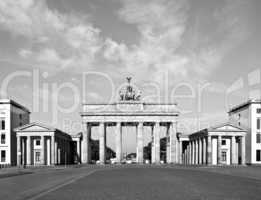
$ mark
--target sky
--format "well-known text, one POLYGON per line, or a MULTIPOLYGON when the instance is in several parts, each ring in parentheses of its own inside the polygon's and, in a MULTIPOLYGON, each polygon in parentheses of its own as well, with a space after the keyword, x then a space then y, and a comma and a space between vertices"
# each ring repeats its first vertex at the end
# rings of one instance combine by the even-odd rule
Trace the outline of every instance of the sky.
MULTIPOLYGON (((132 77, 132 82, 142 93, 142 101, 146 102, 167 103, 178 103, 178 108, 181 113, 179 120, 179 132, 186 134, 226 121, 228 109, 251 98, 260 99, 261 41, 260 37, 261 33, 261 0, 98 0, 19 0, 15 1, 1 0, 0 5, 0 92, 1 98, 11 98, 32 110, 31 121, 37 121, 57 127, 71 134, 75 134, 81 131, 81 122, 80 113, 82 109, 82 103, 109 103, 118 100, 118 91, 126 81, 127 76, 132 77)), ((131 143, 126 151, 134 147, 134 136, 129 140, 127 131, 125 131, 126 138, 125 143, 131 143)))

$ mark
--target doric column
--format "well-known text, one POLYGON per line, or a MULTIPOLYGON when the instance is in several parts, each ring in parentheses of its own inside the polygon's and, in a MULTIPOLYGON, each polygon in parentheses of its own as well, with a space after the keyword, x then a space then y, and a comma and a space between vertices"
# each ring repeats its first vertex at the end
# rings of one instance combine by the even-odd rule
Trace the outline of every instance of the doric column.
POLYGON ((202 162, 202 138, 199 138, 198 143, 199 141, 199 163, 201 166, 202 162))
POLYGON ((211 136, 208 136, 207 139, 208 140, 207 145, 207 163, 208 165, 212 165, 212 140, 211 136))
POLYGON ((198 160, 199 150, 198 152, 199 148, 199 143, 197 138, 195 141, 195 147, 196 145, 195 152, 195 164, 198 165, 198 162, 199 158, 198 160))
POLYGON ((89 163, 91 159, 91 155, 90 140, 91 128, 91 124, 88 123, 84 123, 83 126, 83 133, 82 146, 81 144, 82 150, 81 157, 82 163, 89 163))
MULTIPOLYGON (((183 164, 183 158, 182 160, 183 155, 182 157, 183 153, 183 141, 179 141, 179 164, 183 164)), ((184 153, 184 155, 185 155, 185 154, 184 153)))
POLYGON ((81 146, 80 138, 77 138, 77 162, 81 162, 81 147, 80 144, 81 146))
POLYGON ((181 164, 187 165, 187 149, 185 149, 184 152, 184 157, 181 164))
POLYGON ((31 148, 32 150, 31 145, 31 137, 29 136, 27 136, 27 142, 26 140, 27 144, 26 150, 27 152, 27 160, 26 165, 31 165, 31 148))
POLYGON ((207 138, 205 137, 203 137, 203 149, 202 147, 203 155, 203 163, 204 165, 207 164, 207 140, 206 142, 207 138))
POLYGON ((88 145, 89 142, 87 138, 88 138, 88 125, 85 123, 83 123, 82 126, 83 126, 82 145, 81 144, 82 148, 81 150, 82 152, 81 163, 86 164, 84 163, 88 163, 88 147, 89 143, 88 145))
POLYGON ((242 136, 241 139, 241 161, 242 163, 240 164, 245 165, 246 163, 245 159, 246 161, 245 154, 245 136, 242 136))
POLYGON ((25 165, 25 138, 23 137, 21 137, 21 143, 22 143, 21 147, 21 151, 22 157, 21 155, 22 159, 22 165, 25 165))
POLYGON ((189 144, 185 150, 186 150, 186 165, 190 164, 189 163, 189 154, 190 150, 189 149, 189 144))
POLYGON ((175 160, 175 161, 178 165, 180 162, 179 163, 180 157, 180 140, 179 142, 178 137, 175 142, 176 143, 175 147, 176 145, 176 150, 175 157, 176 155, 175 160))
POLYGON ((155 163, 160 163, 160 123, 158 122, 155 123, 154 132, 154 140, 155 156, 155 163))
POLYGON ((60 138, 58 138, 56 143, 57 151, 57 164, 60 165, 61 163, 61 142, 60 138))
POLYGON ((186 150, 186 155, 187 159, 186 160, 186 164, 189 165, 189 145, 186 150))
POLYGON ((55 154, 54 158, 55 160, 54 164, 57 165, 55 164, 59 164, 58 159, 59 158, 58 151, 58 143, 55 139, 54 144, 55 142, 55 154))
POLYGON ((187 166, 189 163, 189 146, 187 146, 186 153, 186 158, 187 156, 186 161, 187 166))
POLYGON ((116 125, 116 132, 115 130, 116 134, 116 158, 118 163, 121 163, 122 157, 122 131, 121 122, 117 122, 116 125))
POLYGON ((155 129, 154 126, 151 126, 151 139, 152 137, 151 144, 151 163, 155 163, 155 143, 154 145, 155 141, 154 143, 155 138, 154 133, 155 129))
POLYGON ((40 141, 41 145, 41 164, 44 165, 45 165, 45 143, 44 136, 41 136, 41 143, 40 141))
POLYGON ((55 165, 56 163, 55 147, 55 137, 53 134, 51 137, 51 165, 55 165))
POLYGON ((189 141, 189 163, 191 166, 192 162, 192 157, 193 159, 192 152, 192 141, 189 141))
POLYGON ((63 140, 61 137, 58 142, 58 147, 59 145, 58 152, 59 158, 58 161, 59 159, 59 164, 63 164, 64 155, 63 150, 63 140))
POLYGON ((193 140, 191 141, 192 145, 192 160, 191 158, 192 162, 191 164, 194 165, 195 163, 195 141, 193 140))
POLYGON ((238 164, 238 161, 236 151, 236 140, 235 136, 232 136, 231 139, 231 159, 232 163, 230 164, 234 165, 238 164))
POLYGON ((143 163, 143 123, 141 122, 139 122, 137 126, 137 163, 143 163))
POLYGON ((177 150, 177 135, 176 126, 176 122, 172 122, 170 125, 170 163, 177 163, 176 156, 177 158, 176 154, 177 152, 176 148, 177 150))
POLYGON ((51 165, 51 148, 50 139, 49 136, 46 140, 46 150, 47 154, 46 159, 47 157, 46 161, 47 160, 46 164, 49 165, 51 165))
POLYGON ((19 136, 17 136, 17 166, 20 166, 21 164, 21 137, 19 136))
POLYGON ((187 163, 189 166, 190 163, 190 141, 187 147, 187 163))
POLYGON ((221 164, 221 153, 222 155, 221 151, 222 139, 221 135, 218 135, 217 147, 218 157, 217 155, 218 158, 217 163, 220 164, 221 164))
POLYGON ((99 156, 100 164, 105 164, 105 144, 106 146, 105 141, 105 136, 106 138, 105 133, 105 124, 104 122, 100 122, 99 127, 99 156))
POLYGON ((166 131, 166 161, 167 163, 171 163, 170 156, 171 152, 170 154, 170 127, 168 124, 166 131))

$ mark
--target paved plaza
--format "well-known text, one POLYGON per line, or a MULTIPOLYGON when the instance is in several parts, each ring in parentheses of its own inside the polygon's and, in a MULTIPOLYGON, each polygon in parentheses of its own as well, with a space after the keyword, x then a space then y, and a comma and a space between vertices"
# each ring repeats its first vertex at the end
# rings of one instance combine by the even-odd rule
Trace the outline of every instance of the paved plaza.
POLYGON ((261 181, 260 168, 250 167, 246 168, 242 167, 238 168, 201 168, 170 166, 117 166, 115 167, 83 166, 79 168, 55 169, 28 169, 26 174, 21 173, 17 176, 12 176, 8 177, 0 176, 0 199, 8 200, 23 199, 33 200, 34 199, 47 200, 68 199, 86 199, 90 200, 94 199, 119 200, 147 199, 151 200, 158 199, 249 199, 260 199, 261 193, 261 181))

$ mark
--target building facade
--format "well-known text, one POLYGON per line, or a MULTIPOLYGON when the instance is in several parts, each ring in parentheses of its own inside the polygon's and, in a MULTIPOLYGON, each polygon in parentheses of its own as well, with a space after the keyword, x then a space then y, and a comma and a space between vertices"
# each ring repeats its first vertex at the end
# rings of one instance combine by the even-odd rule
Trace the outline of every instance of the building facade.
POLYGON ((128 78, 128 82, 120 92, 120 98, 119 102, 112 104, 83 104, 83 111, 81 115, 84 129, 81 147, 81 155, 82 163, 88 163, 91 161, 90 142, 91 134, 97 134, 99 137, 99 162, 103 165, 106 161, 105 156, 106 138, 106 131, 108 127, 114 127, 116 150, 116 159, 119 164, 122 160, 123 155, 122 148, 122 129, 130 126, 135 127, 136 132, 135 132, 137 140, 136 155, 136 159, 137 163, 143 163, 144 159, 143 152, 144 145, 143 140, 144 135, 143 130, 145 127, 149 127, 151 131, 152 146, 151 157, 151 163, 160 163, 160 132, 164 131, 167 138, 167 163, 177 163, 179 159, 177 151, 179 147, 177 136, 177 120, 179 113, 176 104, 153 104, 145 103, 140 101, 140 93, 135 91, 133 86, 130 82, 130 78, 128 78), (99 126, 97 133, 93 132, 93 128, 99 126))
POLYGON ((33 165, 35 166, 40 165, 50 165, 73 164, 73 156, 72 140, 71 136, 57 129, 38 123, 31 123, 24 126, 15 129, 17 136, 17 166, 24 165, 28 166, 33 165))
POLYGON ((189 142, 184 145, 186 145, 183 149, 182 155, 184 164, 199 165, 246 165, 246 147, 245 143, 246 135, 246 131, 240 127, 230 122, 199 131, 188 136, 189 140, 185 140, 189 142))
POLYGON ((247 130, 246 139, 246 163, 249 164, 261 164, 261 100, 250 100, 246 102, 234 107, 229 111, 229 115, 230 121, 234 122, 238 126, 243 128, 247 130))
POLYGON ((120 164, 123 160, 122 135, 123 129, 136 130, 131 134, 136 134, 136 162, 141 164, 144 163, 144 129, 150 130, 151 140, 149 156, 151 163, 157 164, 162 163, 162 156, 167 163, 194 165, 230 165, 261 164, 261 100, 251 100, 240 105, 236 106, 229 111, 229 122, 213 127, 201 130, 190 135, 183 135, 177 131, 177 127, 179 112, 176 104, 167 104, 145 103, 140 100, 140 92, 134 90, 135 86, 129 82, 132 80, 128 77, 128 81, 119 92, 119 101, 112 104, 83 104, 83 110, 81 114, 83 126, 83 132, 75 135, 69 135, 57 129, 38 123, 29 123, 30 111, 12 100, 0 100, 0 154, 1 152, 0 164, 19 165, 48 165, 71 164, 81 163, 86 164, 91 163, 92 149, 95 154, 95 159, 98 159, 100 164, 105 164, 108 159, 115 156, 115 154, 106 156, 106 136, 108 128, 113 129, 116 147, 116 162, 120 164), (165 140, 164 156, 161 155, 161 139, 165 140), (92 134, 96 134, 100 141, 93 141, 93 146, 91 141, 92 134))
POLYGON ((16 128, 25 124, 29 123, 30 119, 30 112, 28 109, 14 101, 9 99, 1 99, 0 102, 0 157, 0 165, 16 165, 17 163, 17 159, 16 161, 17 156, 16 133, 14 132, 14 128, 16 128))

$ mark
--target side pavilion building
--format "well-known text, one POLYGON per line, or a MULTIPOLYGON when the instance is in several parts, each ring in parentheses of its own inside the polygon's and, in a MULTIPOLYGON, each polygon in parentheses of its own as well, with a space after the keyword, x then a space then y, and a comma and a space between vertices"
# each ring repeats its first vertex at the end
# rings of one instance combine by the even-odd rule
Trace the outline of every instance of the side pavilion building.
POLYGON ((55 128, 39 123, 34 122, 15 129, 16 134, 17 138, 17 166, 26 165, 28 166, 33 165, 49 165, 72 164, 72 147, 71 149, 72 140, 71 136, 55 128))
POLYGON ((112 104, 83 104, 83 110, 81 114, 84 129, 83 132, 81 148, 81 155, 82 163, 89 163, 91 160, 90 138, 92 134, 97 134, 99 137, 99 160, 101 164, 105 164, 106 130, 110 126, 114 126, 114 133, 116 148, 116 159, 119 164, 122 160, 122 128, 128 126, 132 126, 136 127, 136 136, 137 140, 136 155, 137 163, 143 163, 143 140, 144 134, 143 130, 145 126, 150 127, 151 131, 152 140, 151 163, 160 163, 160 132, 163 130, 167 138, 167 163, 178 163, 179 159, 179 145, 177 137, 177 120, 179 113, 176 104, 161 104, 145 103, 140 100, 140 94, 134 90, 134 86, 130 83, 131 79, 127 78, 128 82, 120 92, 120 101, 112 104), (98 132, 93 132, 95 126, 98 126, 98 132))
POLYGON ((221 124, 217 126, 208 128, 189 135, 189 142, 187 146, 183 156, 187 157, 187 164, 198 165, 239 165, 237 164, 246 165, 246 147, 245 142, 246 134, 246 130, 236 125, 231 122, 226 122, 228 123, 221 124))

